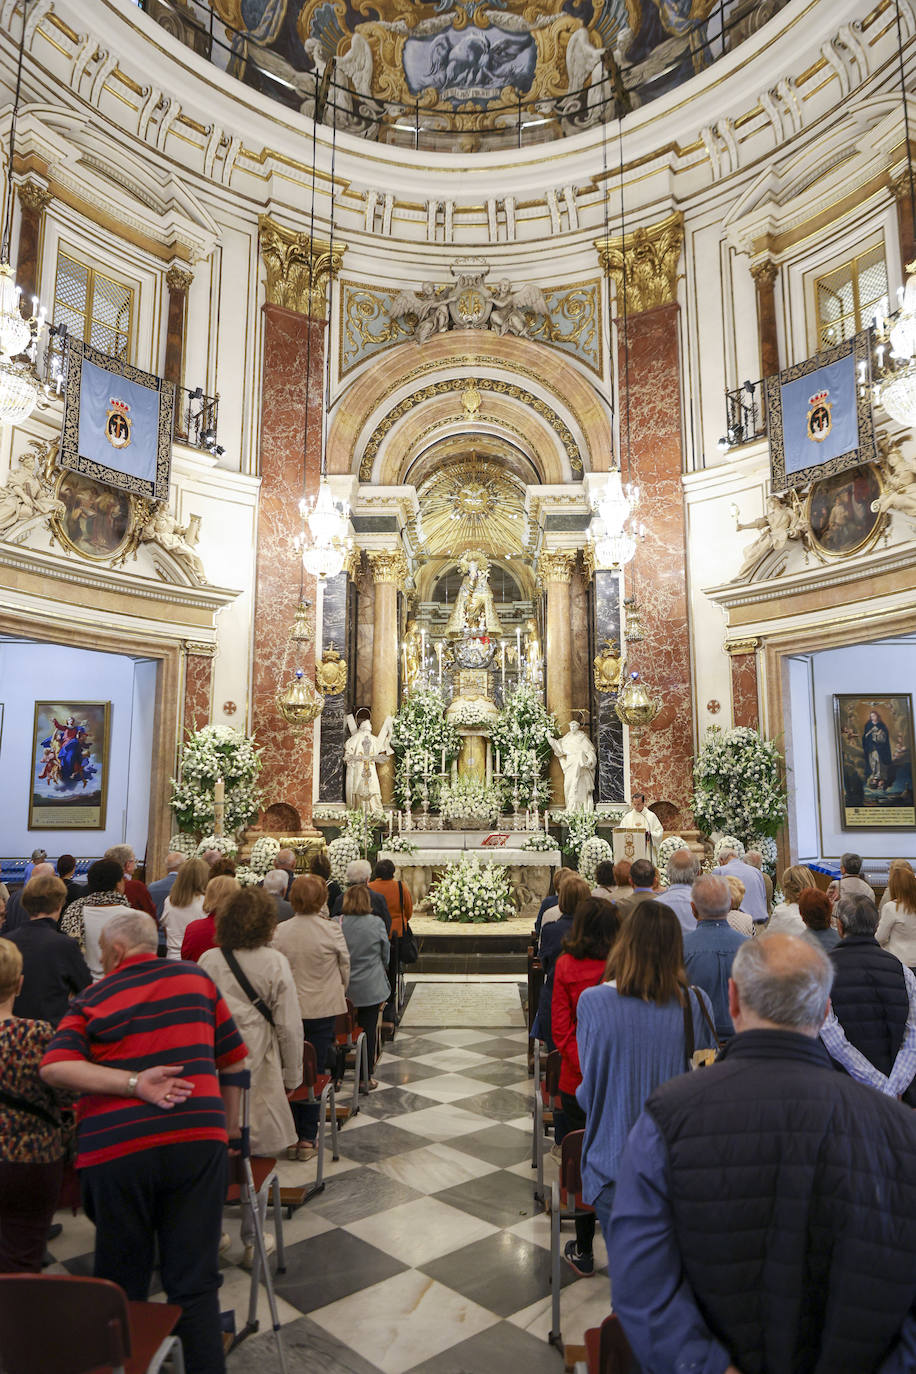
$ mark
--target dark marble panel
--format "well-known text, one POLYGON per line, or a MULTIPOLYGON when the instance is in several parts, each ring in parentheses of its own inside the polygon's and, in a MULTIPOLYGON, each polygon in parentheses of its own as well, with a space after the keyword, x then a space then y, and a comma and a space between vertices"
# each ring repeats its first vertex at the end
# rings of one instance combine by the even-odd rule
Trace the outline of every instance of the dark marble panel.
MULTIPOLYGON (((597 702, 598 802, 620 802, 625 796, 623 728, 614 711, 614 697, 607 693, 597 693, 597 702)), ((594 642, 599 650, 605 638, 620 644, 620 581, 617 574, 599 569, 594 576, 594 642)))
MULTIPOLYGON (((301 1317, 282 1326, 282 1340, 289 1368, 293 1371, 319 1370, 324 1374, 380 1374, 379 1367, 370 1363, 308 1317, 301 1317)), ((260 1374, 277 1368, 276 1337, 272 1331, 268 1330, 246 1340, 229 1356, 228 1367, 232 1374, 260 1374)), ((550 1352, 555 1366, 556 1358, 552 1348, 550 1352)), ((537 1366, 529 1363, 529 1368, 536 1370, 537 1366)))
MULTIPOLYGON (((507 1321, 503 1321, 413 1368, 410 1374, 466 1374, 471 1370, 525 1369, 526 1374, 559 1374, 559 1366, 555 1349, 543 1340, 539 1340, 507 1321)), ((332 1367, 322 1365, 322 1369, 332 1367)))
MULTIPOLYGON (((344 799, 343 749, 346 738, 345 720, 347 695, 345 691, 326 698, 321 718, 319 778, 319 801, 324 802, 338 802, 344 799)), ((322 623, 322 650, 332 644, 345 657, 348 640, 346 619, 347 597, 347 575, 342 573, 326 583, 324 591, 322 623)), ((350 663, 349 674, 354 669, 350 663)))
MULTIPOLYGON (((311 1200, 309 1207, 341 1227, 387 1209, 416 1200, 423 1194, 367 1166, 331 1176, 326 1181, 325 1189, 311 1200)), ((352 1132, 354 1137, 369 1127, 352 1132)))

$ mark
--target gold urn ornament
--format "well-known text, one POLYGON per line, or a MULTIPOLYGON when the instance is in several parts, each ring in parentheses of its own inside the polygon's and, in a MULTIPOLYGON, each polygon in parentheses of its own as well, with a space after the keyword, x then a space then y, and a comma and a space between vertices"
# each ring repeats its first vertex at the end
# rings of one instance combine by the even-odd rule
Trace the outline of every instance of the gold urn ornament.
POLYGON ((344 691, 347 684, 347 676, 348 668, 346 660, 342 659, 332 640, 323 652, 321 660, 316 666, 316 684, 319 691, 325 696, 335 695, 344 691))

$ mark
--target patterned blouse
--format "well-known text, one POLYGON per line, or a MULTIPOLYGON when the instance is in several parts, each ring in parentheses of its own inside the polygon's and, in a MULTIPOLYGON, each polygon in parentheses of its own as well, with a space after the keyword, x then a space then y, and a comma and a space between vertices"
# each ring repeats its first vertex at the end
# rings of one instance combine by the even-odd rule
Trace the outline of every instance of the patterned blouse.
MULTIPOLYGON (((13 1017, 0 1022, 0 1092, 35 1104, 59 1120, 60 1114, 54 1092, 41 1081, 38 1070, 44 1054, 55 1032, 51 1024, 44 1021, 13 1017)), ((0 1099, 0 1161, 19 1163, 53 1163, 65 1154, 62 1131, 37 1115, 22 1109, 12 1107, 0 1099)))
POLYGON ((98 907, 127 905, 127 899, 116 891, 104 893, 96 893, 76 899, 64 908, 59 921, 59 929, 65 934, 78 941, 81 951, 85 956, 85 932, 82 912, 84 905, 98 907))

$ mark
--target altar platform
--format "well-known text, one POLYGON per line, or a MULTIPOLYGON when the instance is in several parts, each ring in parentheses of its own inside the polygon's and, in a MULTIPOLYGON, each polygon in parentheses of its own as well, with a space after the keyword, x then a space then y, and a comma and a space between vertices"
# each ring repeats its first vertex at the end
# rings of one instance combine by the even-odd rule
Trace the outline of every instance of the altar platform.
MULTIPOLYGON (((410 855, 380 848, 377 858, 390 860, 395 864, 396 875, 409 888, 419 918, 426 913, 426 897, 438 872, 472 854, 482 863, 491 862, 506 866, 519 908, 519 918, 529 932, 543 898, 548 894, 553 870, 561 864, 562 857, 559 849, 544 851, 525 850, 518 846, 526 838, 526 831, 409 831, 409 838, 417 847, 417 852, 410 855), (493 834, 506 836, 506 845, 488 845, 483 842, 493 834)), ((459 938, 476 937, 488 927, 472 923, 459 931, 454 923, 446 924, 432 922, 438 930, 450 930, 459 938)), ((492 929, 505 931, 506 925, 501 923, 492 929)), ((497 972, 506 970, 493 968, 479 971, 497 972)))

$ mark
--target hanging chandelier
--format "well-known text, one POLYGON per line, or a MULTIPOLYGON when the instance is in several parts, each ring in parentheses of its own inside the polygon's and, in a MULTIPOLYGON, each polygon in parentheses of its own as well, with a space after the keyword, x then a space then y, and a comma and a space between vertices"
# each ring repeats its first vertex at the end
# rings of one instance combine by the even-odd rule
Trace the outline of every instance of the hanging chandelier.
POLYGON ((11 121, 3 231, 0 241, 0 424, 15 426, 27 419, 39 401, 43 388, 35 368, 37 350, 46 322, 46 311, 39 307, 38 297, 32 297, 32 316, 24 317, 20 308, 21 288, 16 285, 14 273, 9 261, 14 190, 13 175, 16 130, 24 54, 27 2, 23 6, 23 22, 18 53, 16 85, 11 121))
POLYGON ((638 671, 629 672, 627 682, 618 695, 614 709, 619 720, 630 728, 637 731, 651 723, 657 716, 663 703, 661 698, 651 696, 645 685, 641 680, 638 671))
POLYGON ((635 554, 638 543, 645 535, 645 528, 641 524, 631 525, 630 523, 639 503, 640 493, 638 485, 629 482, 624 485, 619 468, 610 472, 607 483, 593 506, 595 517, 592 522, 589 533, 597 564, 606 568, 621 568, 631 561, 635 554))
POLYGON ((300 729, 312 724, 323 711, 324 700, 302 665, 312 634, 309 618, 310 602, 300 600, 288 640, 280 679, 286 684, 278 690, 275 700, 279 712, 288 723, 300 729))

